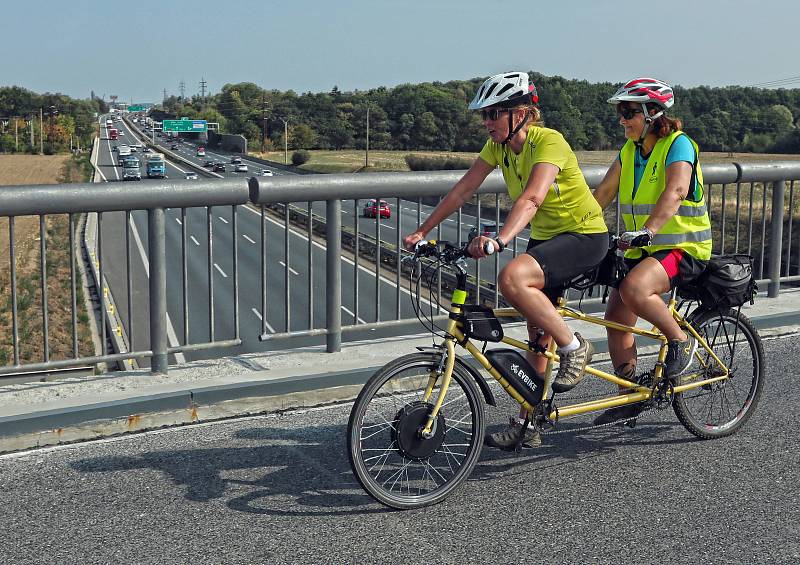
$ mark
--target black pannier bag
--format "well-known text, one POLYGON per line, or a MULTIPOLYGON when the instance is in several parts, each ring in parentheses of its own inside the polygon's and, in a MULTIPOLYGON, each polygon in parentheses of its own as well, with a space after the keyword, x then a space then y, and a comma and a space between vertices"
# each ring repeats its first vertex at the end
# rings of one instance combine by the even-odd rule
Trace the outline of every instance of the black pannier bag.
POLYGON ((602 261, 595 267, 596 271, 594 277, 594 285, 614 286, 617 283, 624 273, 622 258, 617 255, 616 247, 611 247, 602 261))
POLYGON ((757 288, 753 275, 753 257, 743 254, 711 256, 703 273, 695 280, 679 289, 679 294, 684 298, 698 300, 706 307, 715 309, 735 307, 741 306, 747 302, 753 303, 757 288))
POLYGON ((487 350, 485 354, 493 366, 512 386, 529 404, 536 405, 540 402, 543 394, 543 379, 521 354, 517 350, 509 348, 487 350))
POLYGON ((492 308, 480 305, 462 305, 462 313, 456 317, 463 323, 463 329, 465 336, 481 341, 496 342, 500 342, 504 336, 503 330, 500 322, 495 315, 492 308))

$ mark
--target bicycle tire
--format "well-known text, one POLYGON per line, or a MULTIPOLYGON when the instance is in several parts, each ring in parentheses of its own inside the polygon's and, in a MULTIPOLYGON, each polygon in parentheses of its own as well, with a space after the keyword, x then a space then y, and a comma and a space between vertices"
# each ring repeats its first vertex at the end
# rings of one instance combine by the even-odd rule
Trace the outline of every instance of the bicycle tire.
MULTIPOLYGON (((763 347, 760 337, 751 322, 744 314, 732 309, 725 309, 718 311, 700 311, 691 322, 693 326, 730 370, 730 378, 695 389, 676 394, 673 403, 673 410, 684 427, 695 436, 704 439, 714 439, 732 435, 749 419, 757 405, 762 392, 765 368, 763 347)), ((713 361, 707 352, 698 347, 698 353, 704 360, 713 361)), ((704 373, 711 375, 712 368, 704 373)), ((695 358, 695 367, 700 365, 695 358)))
MULTIPOLYGON (((470 474, 480 455, 485 424, 483 398, 472 376, 456 364, 446 398, 437 418, 433 438, 424 441, 415 433, 429 414, 433 404, 420 400, 430 373, 438 369, 442 355, 435 353, 414 353, 402 357, 382 367, 368 380, 354 404, 349 418, 347 434, 349 460, 353 473, 364 490, 380 503, 396 509, 411 509, 437 504, 453 492, 470 474)), ((430 399, 435 402, 441 382, 440 378, 435 385, 430 399)))

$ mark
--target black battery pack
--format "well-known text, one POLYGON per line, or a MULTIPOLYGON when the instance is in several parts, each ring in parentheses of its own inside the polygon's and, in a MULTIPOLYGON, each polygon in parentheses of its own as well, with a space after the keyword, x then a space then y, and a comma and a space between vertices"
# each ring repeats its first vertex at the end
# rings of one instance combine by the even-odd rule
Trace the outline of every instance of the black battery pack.
POLYGON ((488 350, 485 354, 493 366, 511 385, 529 404, 536 405, 541 401, 544 390, 544 379, 535 370, 521 353, 515 349, 505 348, 488 350))

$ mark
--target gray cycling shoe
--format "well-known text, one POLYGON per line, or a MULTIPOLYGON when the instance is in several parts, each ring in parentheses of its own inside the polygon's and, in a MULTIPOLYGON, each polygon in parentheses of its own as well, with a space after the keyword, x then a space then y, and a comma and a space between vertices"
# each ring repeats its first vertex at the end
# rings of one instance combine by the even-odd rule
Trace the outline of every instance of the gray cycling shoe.
MULTIPOLYGON (((511 417, 508 427, 501 431, 493 434, 487 434, 484 439, 485 445, 507 451, 512 451, 515 449, 521 433, 523 433, 523 426, 516 418, 511 417)), ((533 448, 540 447, 542 442, 540 433, 535 429, 528 427, 524 432, 522 447, 533 448)))
POLYGON ((579 333, 574 333, 581 345, 576 350, 566 353, 559 353, 560 361, 559 369, 557 375, 553 381, 552 388, 554 392, 559 393, 568 391, 576 386, 585 377, 585 369, 588 363, 590 363, 594 352, 594 348, 591 343, 583 339, 579 333))
POLYGON ((665 369, 666 377, 675 381, 678 376, 685 371, 691 365, 692 359, 697 347, 697 341, 690 335, 686 341, 674 340, 669 340, 665 361, 665 369))

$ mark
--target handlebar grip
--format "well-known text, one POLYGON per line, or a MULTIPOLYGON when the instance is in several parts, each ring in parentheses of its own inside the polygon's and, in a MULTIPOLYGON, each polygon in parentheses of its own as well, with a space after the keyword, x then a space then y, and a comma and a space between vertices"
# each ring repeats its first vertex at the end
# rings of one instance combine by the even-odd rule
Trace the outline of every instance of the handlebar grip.
POLYGON ((486 255, 491 255, 495 253, 495 249, 494 246, 491 241, 486 241, 483 246, 483 250, 486 255))

